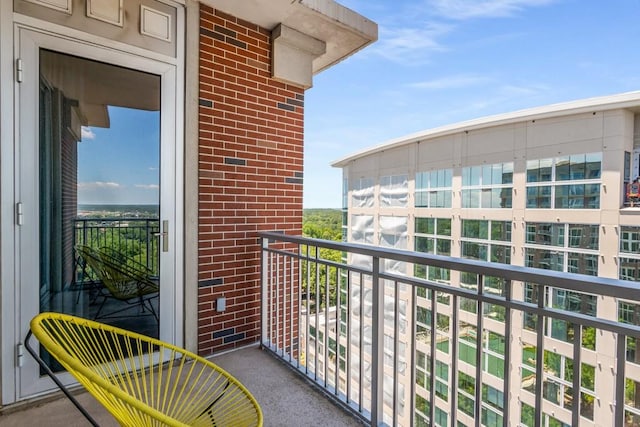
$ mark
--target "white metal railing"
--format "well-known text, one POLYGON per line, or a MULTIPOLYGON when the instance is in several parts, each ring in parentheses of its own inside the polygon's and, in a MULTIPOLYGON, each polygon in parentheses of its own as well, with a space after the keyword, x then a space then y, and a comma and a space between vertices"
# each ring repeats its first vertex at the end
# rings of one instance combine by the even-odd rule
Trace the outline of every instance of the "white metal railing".
POLYGON ((442 425, 593 426, 597 425, 630 426, 640 419, 640 328, 636 322, 621 322, 622 303, 637 310, 640 318, 640 284, 632 282, 362 245, 319 240, 262 232, 262 345, 307 378, 333 399, 372 425, 442 425), (413 276, 414 266, 449 270, 450 284, 413 276), (475 286, 458 285, 461 273, 477 275, 475 286))

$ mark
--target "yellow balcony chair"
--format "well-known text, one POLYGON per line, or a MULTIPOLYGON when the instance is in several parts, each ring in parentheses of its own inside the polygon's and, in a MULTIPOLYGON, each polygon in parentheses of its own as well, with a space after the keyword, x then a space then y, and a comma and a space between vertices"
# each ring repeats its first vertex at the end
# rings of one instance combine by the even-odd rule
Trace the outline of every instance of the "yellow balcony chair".
POLYGON ((43 347, 69 372, 124 426, 262 426, 263 420, 261 409, 252 395, 238 380, 213 363, 193 353, 159 340, 83 318, 57 313, 42 313, 33 318, 30 324, 30 330, 25 339, 25 347, 49 376, 94 426, 98 425, 95 421, 68 391, 28 342, 33 334, 43 347))
POLYGON ((94 319, 113 317, 117 314, 128 310, 133 306, 139 306, 141 313, 147 310, 157 319, 157 315, 152 300, 158 297, 159 286, 156 281, 151 279, 147 271, 133 267, 105 250, 97 250, 88 246, 76 245, 76 251, 82 259, 100 281, 104 287, 100 289, 99 296, 102 300, 94 319), (105 313, 103 311, 106 301, 112 297, 124 303, 124 307, 105 313))

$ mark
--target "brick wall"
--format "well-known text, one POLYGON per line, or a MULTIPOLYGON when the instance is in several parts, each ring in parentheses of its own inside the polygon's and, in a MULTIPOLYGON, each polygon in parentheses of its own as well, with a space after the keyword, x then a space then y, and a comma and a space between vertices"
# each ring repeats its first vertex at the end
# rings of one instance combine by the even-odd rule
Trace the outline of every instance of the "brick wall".
POLYGON ((257 232, 276 230, 291 234, 301 235, 302 221, 303 122, 304 89, 270 79, 270 32, 206 6, 201 6, 200 32, 199 167, 199 270, 198 337, 200 354, 207 354, 256 342, 260 333, 260 247, 257 232), (227 309, 222 313, 215 311, 215 300, 222 296, 227 297, 227 309))

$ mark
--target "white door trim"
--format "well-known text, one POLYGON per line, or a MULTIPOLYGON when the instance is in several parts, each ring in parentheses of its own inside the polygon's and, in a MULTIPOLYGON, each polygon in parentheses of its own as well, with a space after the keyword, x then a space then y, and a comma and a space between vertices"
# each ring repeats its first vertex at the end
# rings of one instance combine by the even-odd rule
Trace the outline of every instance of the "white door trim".
MULTIPOLYGON (((173 313, 173 316, 163 316, 161 338, 183 346, 184 293, 183 274, 183 159, 184 155, 183 130, 183 68, 176 59, 163 57, 163 62, 154 55, 140 56, 137 47, 134 53, 113 48, 111 41, 101 39, 99 45, 95 36, 84 35, 83 40, 75 40, 69 37, 70 30, 65 28, 65 37, 47 30, 57 26, 50 24, 36 29, 23 25, 15 25, 14 53, 22 58, 24 73, 23 83, 15 83, 14 110, 16 134, 8 142, 3 132, 2 151, 2 166, 11 161, 10 168, 2 169, 2 200, 11 202, 3 204, 2 231, 10 231, 8 235, 3 233, 3 270, 2 355, 15 354, 15 350, 24 337, 26 323, 33 313, 33 305, 29 306, 30 313, 22 313, 23 299, 19 285, 24 280, 33 280, 33 277, 20 277, 20 243, 17 239, 23 231, 17 232, 12 208, 21 198, 21 191, 36 191, 38 186, 31 184, 28 189, 18 187, 26 184, 15 179, 13 172, 21 173, 18 163, 20 152, 25 147, 17 143, 22 140, 37 141, 38 89, 34 76, 38 71, 38 49, 42 47, 95 60, 150 72, 161 76, 161 99, 162 111, 161 130, 162 152, 161 169, 166 172, 161 178, 161 188, 164 196, 170 193, 171 197, 161 197, 161 219, 170 219, 170 253, 161 253, 163 273, 171 277, 161 289, 161 313, 173 313), (28 105, 21 105, 19 100, 25 96, 32 100, 28 105), (33 126, 19 126, 26 120, 32 120, 33 126), (166 171, 171 171, 173 176, 168 181, 166 171), (9 304, 15 308, 6 309, 9 304), (4 331, 11 331, 8 337, 4 331), (12 269, 5 269, 8 264, 12 269)), ((31 369, 37 372, 33 361, 25 354, 23 368, 17 368, 16 357, 2 357, 2 404, 47 392, 48 387, 41 384, 21 385, 21 371, 31 369)), ((25 206, 25 221, 38 221, 37 210, 25 206)), ((178 35, 183 34, 184 25, 178 25, 178 35)), ((2 124, 9 122, 3 112, 2 124)), ((33 243, 34 236, 24 236, 33 243)), ((9 56, 3 48, 3 58, 9 56)), ((183 58, 181 49, 177 58, 183 58)), ((34 272, 35 278, 37 284, 38 272, 34 272)), ((2 35, 6 28, 2 22, 2 35)))

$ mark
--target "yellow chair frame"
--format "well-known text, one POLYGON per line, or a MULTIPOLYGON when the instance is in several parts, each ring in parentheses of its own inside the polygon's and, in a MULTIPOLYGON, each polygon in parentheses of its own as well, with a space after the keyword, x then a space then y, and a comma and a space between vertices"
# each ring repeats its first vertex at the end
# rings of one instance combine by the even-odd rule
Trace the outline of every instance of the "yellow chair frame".
POLYGON ((263 426, 263 418, 260 406, 248 390, 235 378, 213 363, 196 354, 156 339, 86 319, 58 313, 41 313, 32 319, 25 342, 27 350, 92 424, 98 425, 82 406, 77 402, 28 342, 32 333, 47 351, 83 385, 123 426, 263 426))

